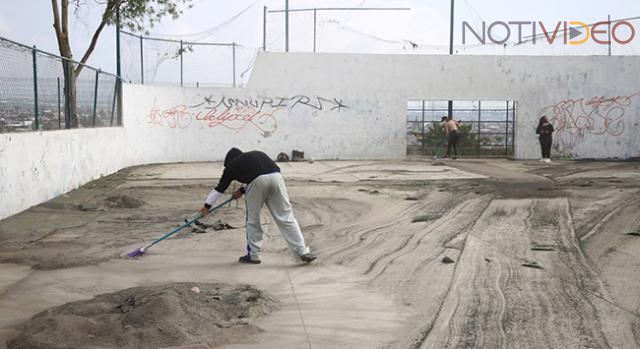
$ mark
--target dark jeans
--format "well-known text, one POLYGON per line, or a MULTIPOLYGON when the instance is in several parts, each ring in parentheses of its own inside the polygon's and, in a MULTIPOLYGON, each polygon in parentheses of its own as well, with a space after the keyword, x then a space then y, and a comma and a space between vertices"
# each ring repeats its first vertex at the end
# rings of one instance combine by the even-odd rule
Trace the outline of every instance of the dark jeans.
POLYGON ((454 156, 457 156, 457 143, 459 139, 459 135, 457 131, 453 131, 449 133, 447 149, 447 156, 450 156, 451 151, 452 147, 454 151, 454 156))
POLYGON ((542 157, 543 158, 550 158, 550 154, 552 143, 552 139, 551 135, 546 137, 540 137, 539 139, 541 147, 542 157))

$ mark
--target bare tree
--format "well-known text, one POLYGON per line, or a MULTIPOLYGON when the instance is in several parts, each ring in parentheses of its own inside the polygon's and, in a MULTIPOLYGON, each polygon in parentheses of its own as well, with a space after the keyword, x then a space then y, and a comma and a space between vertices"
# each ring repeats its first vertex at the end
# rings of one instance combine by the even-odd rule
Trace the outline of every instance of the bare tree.
MULTIPOLYGON (((83 69, 85 64, 93 52, 100 36, 105 26, 115 24, 118 13, 120 25, 128 28, 133 31, 143 31, 147 28, 152 26, 166 16, 176 19, 183 13, 182 7, 192 8, 192 0, 94 0, 104 7, 100 22, 94 32, 90 43, 80 60, 81 65, 65 61, 63 65, 64 79, 65 83, 64 88, 66 98, 65 103, 66 109, 71 115, 69 127, 78 127, 78 122, 76 96, 76 85, 78 77, 83 69)), ((68 23, 70 6, 77 8, 87 5, 83 0, 59 0, 51 0, 54 24, 53 25, 57 39, 60 55, 73 61, 73 53, 70 43, 70 36, 68 23)))

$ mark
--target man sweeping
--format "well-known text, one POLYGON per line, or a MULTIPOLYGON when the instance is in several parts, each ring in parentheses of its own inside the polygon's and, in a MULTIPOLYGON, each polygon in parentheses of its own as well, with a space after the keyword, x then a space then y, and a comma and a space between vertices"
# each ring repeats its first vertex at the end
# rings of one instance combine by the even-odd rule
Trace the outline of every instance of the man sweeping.
POLYGON ((233 198, 238 199, 246 192, 246 203, 247 211, 246 224, 247 254, 239 258, 239 263, 260 264, 263 239, 263 232, 260 217, 260 212, 265 203, 270 212, 286 242, 302 261, 309 263, 317 258, 305 244, 304 238, 292 209, 285 184, 280 172, 280 168, 265 153, 258 151, 243 152, 236 148, 232 148, 227 153, 224 162, 224 171, 218 184, 209 194, 203 207, 199 211, 205 217, 208 211, 223 194, 234 179, 247 185, 233 193, 233 198))
POLYGON ((441 120, 445 131, 445 135, 447 140, 447 152, 444 158, 447 158, 451 156, 451 150, 453 147, 454 154, 452 158, 453 160, 457 159, 457 144, 459 140, 459 136, 458 129, 460 122, 455 120, 450 116, 443 116, 441 120))

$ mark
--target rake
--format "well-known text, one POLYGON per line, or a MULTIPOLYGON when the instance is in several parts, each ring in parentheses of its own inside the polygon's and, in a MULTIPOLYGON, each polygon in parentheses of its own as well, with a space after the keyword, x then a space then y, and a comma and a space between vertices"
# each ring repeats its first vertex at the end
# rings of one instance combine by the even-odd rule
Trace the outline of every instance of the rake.
MULTIPOLYGON (((174 229, 160 238, 152 242, 145 246, 139 248, 131 252, 126 255, 127 257, 132 258, 140 257, 144 255, 148 249, 162 241, 177 233, 197 220, 204 216, 200 213, 196 218, 192 218, 191 220, 186 221, 186 223, 174 229)), ((210 213, 222 207, 227 204, 233 200, 233 198, 229 198, 229 199, 216 206, 209 209, 208 212, 210 213)))

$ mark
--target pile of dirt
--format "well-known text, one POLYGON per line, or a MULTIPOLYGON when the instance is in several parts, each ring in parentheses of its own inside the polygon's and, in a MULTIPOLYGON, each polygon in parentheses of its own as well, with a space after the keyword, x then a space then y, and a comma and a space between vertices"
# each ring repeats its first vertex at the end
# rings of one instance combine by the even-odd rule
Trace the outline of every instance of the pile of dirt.
POLYGON ((276 308, 276 300, 265 292, 248 285, 235 285, 211 283, 174 283, 160 286, 132 288, 109 294, 100 295, 90 300, 74 302, 55 307, 38 314, 21 326, 21 334, 7 343, 9 349, 105 348, 161 348, 190 345, 202 347, 214 347, 230 343, 248 343, 251 337, 262 330, 250 322, 251 320, 268 314, 276 308))
POLYGON ((144 201, 125 195, 114 195, 116 196, 111 196, 105 199, 104 202, 105 206, 112 208, 138 208, 144 205, 145 203, 144 201))

